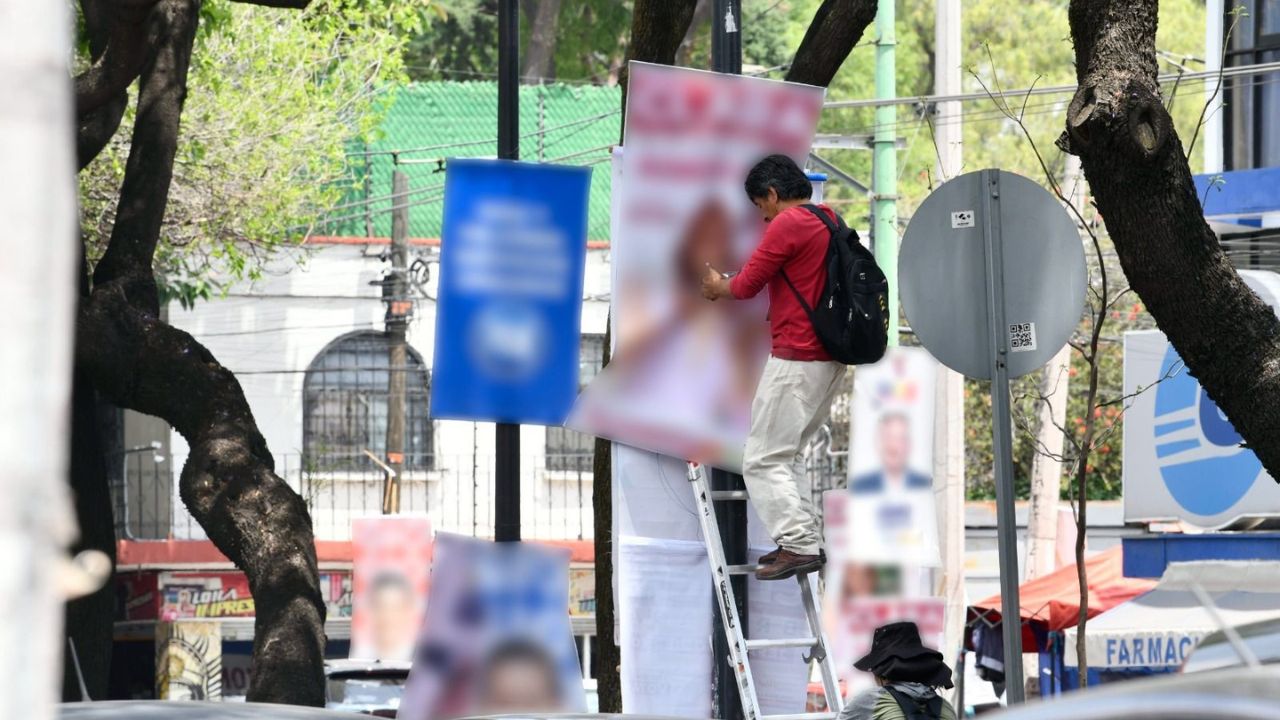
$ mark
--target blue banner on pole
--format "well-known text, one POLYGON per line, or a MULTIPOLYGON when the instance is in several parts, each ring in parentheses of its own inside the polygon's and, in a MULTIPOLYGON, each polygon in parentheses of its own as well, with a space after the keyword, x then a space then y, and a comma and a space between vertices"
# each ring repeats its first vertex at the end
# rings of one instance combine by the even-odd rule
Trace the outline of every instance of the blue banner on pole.
POLYGON ((451 159, 447 163, 431 403, 433 418, 559 425, 564 421, 578 392, 580 327, 590 169, 499 160, 451 159))

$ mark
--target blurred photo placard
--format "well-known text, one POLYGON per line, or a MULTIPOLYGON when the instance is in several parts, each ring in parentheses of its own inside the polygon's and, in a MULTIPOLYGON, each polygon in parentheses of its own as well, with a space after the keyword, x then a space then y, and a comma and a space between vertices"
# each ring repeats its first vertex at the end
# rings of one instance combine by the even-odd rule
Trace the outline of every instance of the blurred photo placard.
POLYGON ((568 422, 570 427, 664 455, 705 462, 728 470, 740 470, 742 449, 749 425, 751 401, 768 351, 767 302, 763 295, 752 302, 707 302, 700 295, 700 280, 707 264, 723 271, 739 269, 759 241, 765 225, 743 190, 745 174, 756 161, 771 153, 786 153, 803 165, 813 138, 825 91, 817 87, 666 66, 631 63, 620 187, 615 185, 615 221, 613 239, 615 352, 611 363, 583 393, 568 422))
POLYGON ((391 661, 406 661, 412 658, 414 642, 421 628, 426 609, 431 567, 432 542, 430 520, 424 516, 378 516, 352 520, 353 571, 351 641, 350 656, 357 659, 391 661))
POLYGON ((449 159, 446 173, 431 405, 433 418, 561 425, 578 391, 580 332, 590 168, 496 160, 449 159))
POLYGON ((569 620, 569 550, 522 543, 499 543, 443 533, 436 536, 433 561, 432 596, 424 629, 418 639, 413 665, 397 716, 403 720, 442 720, 470 715, 494 715, 518 713, 584 713, 585 699, 580 665, 569 620))
POLYGON ((846 531, 841 553, 854 560, 869 563, 890 563, 922 567, 937 567, 940 557, 932 478, 935 390, 938 362, 922 348, 892 348, 879 363, 857 368, 852 413, 852 437, 846 531))

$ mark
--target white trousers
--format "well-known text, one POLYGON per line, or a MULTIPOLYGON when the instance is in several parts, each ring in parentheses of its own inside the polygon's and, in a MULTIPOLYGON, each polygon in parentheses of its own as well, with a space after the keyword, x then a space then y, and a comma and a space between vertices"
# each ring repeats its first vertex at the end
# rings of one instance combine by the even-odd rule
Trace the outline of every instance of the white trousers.
POLYGON ((834 361, 792 361, 769 356, 753 400, 750 431, 745 445, 743 475, 752 503, 775 542, 782 548, 798 554, 817 555, 821 547, 821 537, 812 497, 812 485, 805 469, 803 451, 826 418, 846 367, 834 361))

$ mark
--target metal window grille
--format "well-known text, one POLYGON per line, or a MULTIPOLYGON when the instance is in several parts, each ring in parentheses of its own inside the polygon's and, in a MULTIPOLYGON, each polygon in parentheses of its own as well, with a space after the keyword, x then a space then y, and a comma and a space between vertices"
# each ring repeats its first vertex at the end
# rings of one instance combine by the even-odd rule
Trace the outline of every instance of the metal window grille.
POLYGON ((420 355, 409 347, 406 368, 390 368, 389 341, 384 332, 362 331, 343 336, 324 349, 311 364, 304 379, 304 415, 303 450, 305 470, 314 472, 376 469, 366 450, 381 458, 385 457, 390 377, 393 371, 406 372, 405 426, 406 430, 404 466, 406 470, 433 470, 433 426, 429 414, 429 375, 420 355))
MULTIPOLYGON (((546 438, 546 460, 547 470, 561 472, 591 472, 593 465, 595 437, 562 427, 548 427, 546 438)), ((603 364, 604 336, 596 334, 582 335, 581 341, 579 375, 579 391, 585 388, 601 369, 603 364)))

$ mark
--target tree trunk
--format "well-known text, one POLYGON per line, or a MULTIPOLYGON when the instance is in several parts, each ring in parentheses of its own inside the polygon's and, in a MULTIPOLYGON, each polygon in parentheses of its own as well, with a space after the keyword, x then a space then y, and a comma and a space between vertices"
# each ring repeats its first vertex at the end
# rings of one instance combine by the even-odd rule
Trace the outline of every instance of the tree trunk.
POLYGON ((789 81, 824 87, 828 86, 848 55, 861 37, 866 27, 874 21, 877 7, 876 0, 824 0, 808 28, 785 77, 789 81))
MULTIPOLYGON (((620 677, 620 650, 614 633, 616 616, 613 587, 614 568, 613 563, 613 509, 611 452, 613 442, 599 437, 595 442, 593 465, 593 495, 595 555, 596 636, 597 689, 600 713, 622 713, 620 677)), ((611 322, 607 320, 602 356, 602 369, 610 361, 611 322)))
POLYGON ((558 22, 561 5, 561 0, 539 0, 525 4, 527 8, 536 5, 533 12, 525 12, 531 29, 525 50, 522 77, 542 81, 554 79, 555 71, 554 55, 556 47, 558 22))
MULTIPOLYGON (((107 457, 101 433, 101 405, 89 379, 83 371, 73 372, 72 391, 72 423, 70 439, 70 484, 80 536, 72 551, 97 550, 106 553, 114 565, 116 557, 113 506, 108 480, 107 457)), ((113 583, 109 580, 95 592, 69 602, 66 609, 66 634, 74 646, 89 697, 83 699, 75 664, 68 653, 63 669, 62 696, 64 701, 107 700, 113 640, 113 622, 115 618, 115 597, 113 583)))
POLYGON ((636 0, 632 13, 631 38, 627 51, 625 63, 619 76, 619 82, 622 92, 623 123, 620 132, 625 139, 625 114, 629 73, 628 64, 631 60, 670 65, 675 64, 675 55, 688 29, 697 5, 697 0, 636 0))
MULTIPOLYGON (((188 71, 200 6, 199 0, 158 0, 148 19, 149 56, 139 75, 138 105, 131 147, 110 242, 93 275, 93 288, 77 320, 77 365, 86 372, 99 392, 117 405, 165 419, 187 440, 191 451, 180 476, 180 497, 217 547, 246 574, 256 605, 253 677, 248 696, 255 701, 313 705, 324 703, 323 661, 325 608, 320 592, 311 518, 301 497, 273 472, 273 461, 236 379, 189 335, 160 321, 157 290, 152 265, 171 182, 188 71)), ((300 6, 292 0, 281 0, 280 6, 300 6)))
POLYGON ((1071 0, 1069 18, 1076 55, 1078 89, 1068 109, 1067 130, 1059 141, 1063 148, 1080 157, 1094 197, 1131 286, 1206 392, 1219 406, 1273 478, 1280 478, 1280 414, 1271 409, 1280 403, 1280 322, 1273 311, 1244 284, 1206 223, 1181 142, 1162 103, 1158 85, 1155 46, 1158 0, 1071 0))

